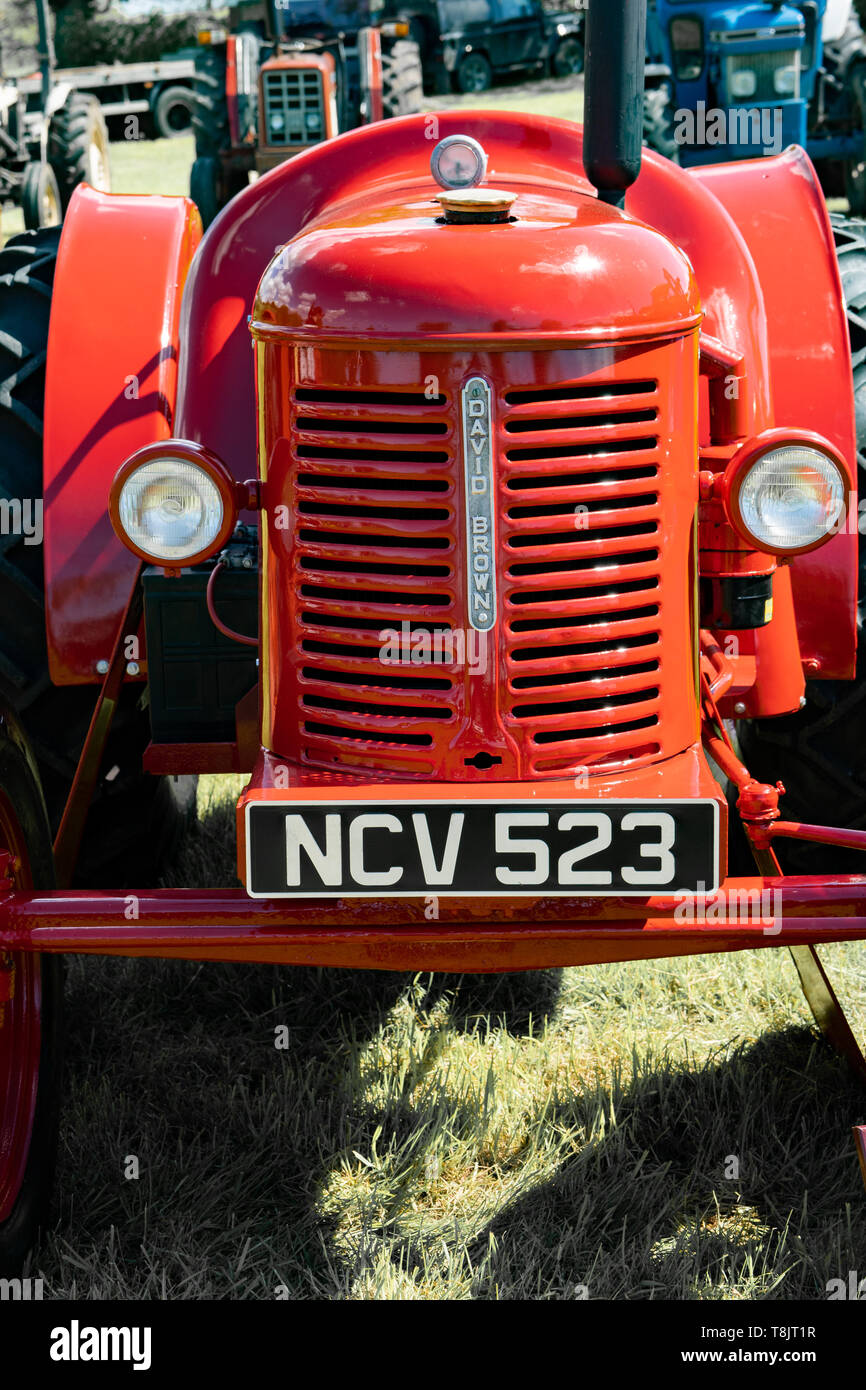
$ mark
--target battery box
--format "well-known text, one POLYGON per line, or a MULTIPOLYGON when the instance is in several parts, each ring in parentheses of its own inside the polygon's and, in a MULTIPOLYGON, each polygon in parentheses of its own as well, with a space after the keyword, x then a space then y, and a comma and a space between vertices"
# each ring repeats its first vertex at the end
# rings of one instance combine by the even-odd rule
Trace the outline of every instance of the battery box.
MULTIPOLYGON (((182 571, 179 576, 167 576, 160 569, 148 568, 143 573, 144 607, 152 735, 153 743, 233 742, 235 738, 235 705, 258 681, 256 649, 228 638, 217 629, 207 611, 206 590, 212 567, 203 566, 182 571)), ((239 633, 255 637, 258 624, 258 571, 228 568, 220 572, 214 585, 214 608, 224 625, 239 633)))

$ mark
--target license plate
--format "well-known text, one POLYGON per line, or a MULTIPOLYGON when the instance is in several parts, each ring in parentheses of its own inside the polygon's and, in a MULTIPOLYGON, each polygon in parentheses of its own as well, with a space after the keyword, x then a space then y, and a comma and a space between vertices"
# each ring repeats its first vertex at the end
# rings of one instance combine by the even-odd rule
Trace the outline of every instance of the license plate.
POLYGON ((249 802, 246 811, 247 891, 252 897, 413 897, 433 895, 471 896, 637 896, 712 891, 717 887, 719 822, 718 803, 713 800, 568 802, 539 800, 455 801, 249 802))

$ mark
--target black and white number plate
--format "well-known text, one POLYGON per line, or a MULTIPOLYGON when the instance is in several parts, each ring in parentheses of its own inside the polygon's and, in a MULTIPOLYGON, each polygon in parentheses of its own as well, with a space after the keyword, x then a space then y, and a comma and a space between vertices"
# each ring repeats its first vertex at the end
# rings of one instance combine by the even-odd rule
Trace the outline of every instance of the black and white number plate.
POLYGON ((718 804, 713 800, 568 802, 533 800, 506 801, 250 802, 246 807, 247 891, 252 897, 397 897, 437 895, 468 896, 632 895, 689 893, 717 888, 718 859, 718 804))

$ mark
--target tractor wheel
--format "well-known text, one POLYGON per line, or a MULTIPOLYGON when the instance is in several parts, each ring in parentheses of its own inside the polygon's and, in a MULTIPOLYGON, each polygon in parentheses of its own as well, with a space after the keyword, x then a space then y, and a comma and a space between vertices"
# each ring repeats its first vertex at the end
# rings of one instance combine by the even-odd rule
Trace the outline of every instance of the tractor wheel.
POLYGON ((552 56, 551 67, 553 75, 559 78, 578 75, 584 71, 585 61, 584 43, 575 34, 564 37, 552 56))
POLYGON ((383 119, 418 113, 423 104, 423 74, 420 49, 417 43, 409 40, 398 40, 382 56, 382 89, 383 119))
POLYGON ((208 228, 218 213, 239 191, 248 186, 248 176, 246 170, 226 170, 218 158, 211 156, 200 156, 194 161, 190 174, 190 197, 199 210, 204 228, 208 228))
POLYGON ((196 56, 193 92, 192 123, 197 157, 217 157, 231 146, 226 90, 226 55, 224 46, 204 46, 196 56))
POLYGON ((35 161, 27 165, 24 172, 21 195, 21 204, 25 226, 29 230, 59 226, 63 212, 60 192, 55 174, 50 164, 35 161))
POLYGON ((163 138, 176 138, 188 134, 191 129, 195 98, 190 88, 185 86, 172 86, 164 89, 159 95, 153 109, 153 121, 158 135, 163 138))
MULTIPOLYGON (((780 778, 786 789, 781 811, 786 819, 866 830, 866 747, 860 733, 866 725, 866 640, 862 634, 866 612, 866 539, 861 532, 859 542, 858 656, 854 681, 807 681, 805 706, 795 715, 738 724, 738 736, 744 762, 755 778, 772 783, 780 778)), ((866 224, 835 215, 831 218, 847 311, 852 353, 859 483, 861 494, 866 486, 866 224)), ((866 869, 863 853, 803 842, 780 840, 774 843, 784 870, 789 873, 863 873, 866 869)))
POLYGON ((456 69, 455 78, 458 90, 463 93, 480 93, 490 88, 492 81, 492 67, 485 55, 481 53, 469 53, 463 57, 456 69))
POLYGON ((223 206, 221 195, 222 169, 220 160, 213 156, 199 156, 193 163, 190 174, 190 197, 198 208, 205 228, 209 226, 223 206))
MULTIPOLYGON (((57 227, 13 236, 0 253, 0 497, 21 503, 21 523, 0 537, 0 696, 18 713, 34 753, 53 831, 58 825, 94 707, 95 686, 54 687, 48 675, 42 553, 38 528, 42 504, 42 430, 45 358, 55 263, 60 231, 57 227)), ((120 887, 137 880, 153 882, 163 858, 172 851, 194 800, 195 778, 163 779, 144 774, 140 760, 148 739, 147 717, 139 708, 141 689, 125 685, 106 748, 103 775, 89 811, 78 876, 89 884, 120 887)))
POLYGON ((85 182, 95 189, 110 192, 109 142, 106 121, 97 98, 73 91, 64 104, 51 119, 48 142, 48 156, 57 177, 64 213, 77 183, 85 182))
POLYGON ((674 131, 674 108, 672 98, 667 85, 663 85, 649 89, 644 94, 643 123, 643 144, 674 162, 680 163, 680 147, 676 141, 674 131))
MULTIPOLYGON (((60 957, 44 954, 0 951, 0 1277, 17 1277, 47 1215, 56 1153, 62 1066, 62 1017, 63 965, 60 957)), ((54 884, 50 833, 36 769, 18 728, 7 716, 0 716, 0 852, 6 865, 3 889, 49 888, 54 884)))

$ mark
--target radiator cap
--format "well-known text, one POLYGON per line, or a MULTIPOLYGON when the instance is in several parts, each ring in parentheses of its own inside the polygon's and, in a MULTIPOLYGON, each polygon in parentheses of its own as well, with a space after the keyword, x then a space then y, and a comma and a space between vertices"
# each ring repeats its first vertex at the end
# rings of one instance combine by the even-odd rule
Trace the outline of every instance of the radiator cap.
POLYGON ((510 211, 517 195, 508 191, 489 188, 472 187, 464 189, 447 189, 435 195, 443 209, 446 223, 480 224, 485 223, 503 223, 509 220, 510 211))

